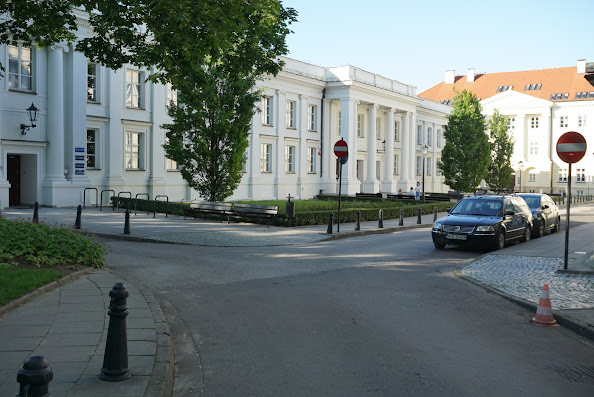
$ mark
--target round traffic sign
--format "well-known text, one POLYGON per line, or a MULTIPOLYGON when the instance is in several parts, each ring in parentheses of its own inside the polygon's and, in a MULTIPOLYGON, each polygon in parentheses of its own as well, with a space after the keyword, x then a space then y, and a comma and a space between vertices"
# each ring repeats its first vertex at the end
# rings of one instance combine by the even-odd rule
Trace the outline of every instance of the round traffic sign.
POLYGON ((570 131, 564 134, 558 139, 556 150, 558 155, 561 160, 567 163, 575 163, 581 160, 584 156, 587 149, 587 146, 585 138, 577 132, 570 131))
POLYGON ((338 141, 337 141, 334 146, 334 151, 335 155, 339 158, 341 158, 347 155, 348 153, 348 147, 347 142, 342 139, 338 141))

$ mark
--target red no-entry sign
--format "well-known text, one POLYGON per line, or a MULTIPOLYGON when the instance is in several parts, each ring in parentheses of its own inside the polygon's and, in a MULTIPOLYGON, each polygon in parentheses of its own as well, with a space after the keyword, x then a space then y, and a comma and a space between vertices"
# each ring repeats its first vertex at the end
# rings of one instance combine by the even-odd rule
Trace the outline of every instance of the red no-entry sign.
POLYGON ((347 155, 348 153, 348 147, 347 142, 342 139, 338 141, 337 141, 334 147, 334 151, 335 155, 339 158, 341 158, 347 155))
POLYGON ((558 140, 556 150, 558 155, 561 160, 567 163, 575 163, 581 160, 584 156, 587 149, 586 139, 580 134, 574 131, 563 134, 558 140))

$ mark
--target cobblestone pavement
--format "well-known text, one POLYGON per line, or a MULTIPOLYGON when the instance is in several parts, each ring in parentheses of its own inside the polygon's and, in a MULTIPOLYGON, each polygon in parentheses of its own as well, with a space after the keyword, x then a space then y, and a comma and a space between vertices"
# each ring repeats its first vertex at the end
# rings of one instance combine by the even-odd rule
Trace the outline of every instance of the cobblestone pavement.
POLYGON ((594 275, 587 275, 560 273, 555 272, 563 267, 563 258, 555 258, 507 255, 487 255, 461 270, 461 275, 516 297, 538 304, 543 284, 548 282, 550 289, 551 304, 553 309, 589 309, 594 308, 594 275))

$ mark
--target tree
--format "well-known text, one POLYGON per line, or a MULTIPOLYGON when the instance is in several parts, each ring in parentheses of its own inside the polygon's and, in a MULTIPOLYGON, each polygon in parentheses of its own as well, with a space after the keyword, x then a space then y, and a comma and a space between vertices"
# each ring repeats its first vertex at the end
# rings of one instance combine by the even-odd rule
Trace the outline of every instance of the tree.
POLYGON ((444 134, 445 144, 438 165, 445 178, 445 183, 453 189, 460 191, 474 191, 481 181, 485 178, 490 160, 490 146, 487 134, 485 132, 485 119, 479 101, 472 92, 464 90, 460 93, 456 92, 453 103, 453 109, 448 118, 448 123, 444 128, 444 134))
POLYGON ((513 137, 509 134, 507 118, 503 117, 496 108, 488 123, 488 127, 490 132, 491 154, 491 160, 485 180, 490 189, 497 190, 495 189, 506 188, 510 185, 513 177, 512 175, 513 171, 510 160, 513 152, 514 142, 513 137))

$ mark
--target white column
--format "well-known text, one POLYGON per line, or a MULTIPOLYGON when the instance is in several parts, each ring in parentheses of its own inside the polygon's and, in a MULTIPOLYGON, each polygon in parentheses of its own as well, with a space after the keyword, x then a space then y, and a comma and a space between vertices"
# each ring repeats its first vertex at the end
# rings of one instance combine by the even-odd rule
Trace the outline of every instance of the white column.
POLYGON ((306 165, 307 153, 307 132, 309 128, 307 121, 308 121, 308 114, 309 110, 307 98, 300 94, 299 97, 298 130, 299 134, 299 144, 298 146, 295 160, 297 173, 297 185, 295 193, 295 197, 302 199, 303 187, 304 180, 307 175, 306 165))
POLYGON ((404 193, 408 192, 411 185, 411 181, 409 178, 410 156, 410 147, 411 143, 410 128, 410 112, 405 112, 402 117, 401 140, 401 155, 400 178, 398 182, 398 188, 402 190, 404 193))
POLYGON ((276 126, 276 133, 277 137, 276 142, 276 150, 273 150, 274 162, 273 160, 274 183, 273 195, 275 199, 280 199, 280 191, 281 175, 284 175, 284 169, 285 165, 284 160, 285 147, 284 136, 284 131, 286 131, 287 122, 286 113, 287 105, 286 94, 276 89, 277 101, 278 104, 277 109, 277 118, 278 122, 276 126))
POLYGON ((334 102, 330 100, 324 99, 323 101, 324 113, 322 121, 321 119, 324 133, 321 150, 322 151, 320 163, 322 167, 321 174, 322 172, 322 188, 326 194, 332 191, 331 185, 333 187, 335 181, 332 164, 335 158, 333 151, 333 147, 337 136, 335 132, 337 128, 336 123, 330 122, 333 115, 334 102))
POLYGON ((368 126, 369 124, 367 140, 367 177, 363 184, 363 191, 366 193, 376 193, 378 190, 378 184, 376 176, 376 166, 377 148, 376 137, 377 133, 376 128, 376 123, 378 104, 373 104, 368 107, 369 111, 368 113, 369 117, 368 126))
POLYGON ((58 45, 48 49, 48 96, 47 105, 48 109, 47 122, 47 138, 49 142, 47 147, 46 182, 59 181, 65 181, 64 174, 64 77, 63 79, 64 67, 63 52, 68 50, 65 47, 58 45))
POLYGON ((411 136, 410 145, 408 149, 410 151, 410 158, 409 156, 410 161, 408 169, 409 173, 409 177, 411 182, 415 182, 411 186, 416 185, 417 180, 416 171, 416 140, 417 120, 417 116, 416 112, 410 112, 410 138, 411 136))
POLYGON ((385 155, 385 161, 384 163, 385 167, 384 178, 381 184, 381 191, 389 194, 395 192, 394 183, 394 177, 393 173, 394 167, 394 141, 395 137, 394 126, 394 108, 389 108, 387 112, 387 130, 385 140, 386 140, 385 155))
POLYGON ((355 193, 360 192, 360 183, 356 177, 357 157, 357 141, 356 132, 357 106, 359 102, 356 100, 348 97, 341 99, 341 137, 347 142, 349 155, 349 159, 342 169, 342 193, 346 195, 355 195, 355 193))
POLYGON ((123 92, 125 85, 125 69, 123 68, 116 71, 107 70, 105 74, 108 80, 104 86, 109 94, 108 98, 109 118, 105 132, 107 136, 105 140, 107 155, 107 171, 106 184, 107 188, 115 190, 116 192, 129 190, 125 185, 123 176, 124 170, 125 129, 122 125, 122 110, 124 106, 124 101, 123 92))
POLYGON ((256 199, 255 196, 255 190, 259 181, 261 173, 260 166, 261 156, 260 149, 260 142, 259 129, 253 128, 257 123, 261 123, 260 119, 261 115, 257 113, 252 117, 252 122, 249 151, 248 156, 248 170, 249 174, 248 185, 248 198, 252 200, 256 199))

